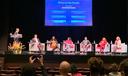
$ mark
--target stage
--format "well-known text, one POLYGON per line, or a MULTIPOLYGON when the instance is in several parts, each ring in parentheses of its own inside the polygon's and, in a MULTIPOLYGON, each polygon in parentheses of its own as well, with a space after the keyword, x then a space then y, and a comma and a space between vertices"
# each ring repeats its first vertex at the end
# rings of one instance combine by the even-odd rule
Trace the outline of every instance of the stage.
MULTIPOLYGON (((46 55, 46 53, 44 54, 40 54, 43 55, 44 61, 44 65, 45 63, 46 67, 58 67, 60 62, 64 60, 65 60, 71 63, 71 64, 75 64, 80 67, 86 67, 84 68, 88 67, 87 62, 90 57, 95 57, 93 56, 98 57, 99 57, 104 61, 105 65, 110 65, 112 63, 116 63, 118 64, 123 60, 128 57, 128 56, 124 55, 115 55, 117 56, 111 55, 96 55, 92 54, 84 55, 65 55, 59 54, 49 53, 49 51, 46 55)), ((5 68, 11 66, 21 66, 23 64, 28 63, 29 59, 29 58, 31 55, 35 55, 33 54, 25 53, 19 54, 6 53, 1 55, 4 59, 4 66, 5 68)))

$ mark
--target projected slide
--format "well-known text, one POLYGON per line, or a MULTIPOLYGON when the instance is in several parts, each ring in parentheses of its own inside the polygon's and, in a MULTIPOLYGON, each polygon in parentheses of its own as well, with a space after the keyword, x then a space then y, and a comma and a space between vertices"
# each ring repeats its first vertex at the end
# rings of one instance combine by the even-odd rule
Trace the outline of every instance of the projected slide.
POLYGON ((92 26, 92 0, 45 0, 45 26, 92 26))

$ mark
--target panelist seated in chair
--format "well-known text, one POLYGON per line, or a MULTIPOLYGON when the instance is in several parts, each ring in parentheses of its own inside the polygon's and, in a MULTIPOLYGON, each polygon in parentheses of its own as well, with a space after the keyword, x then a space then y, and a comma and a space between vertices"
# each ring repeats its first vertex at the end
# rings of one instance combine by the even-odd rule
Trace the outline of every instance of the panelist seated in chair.
POLYGON ((121 44, 122 44, 121 40, 119 36, 117 36, 114 44, 115 44, 115 49, 121 49, 121 44))
POLYGON ((128 51, 127 50, 127 45, 124 43, 122 43, 121 38, 118 36, 117 36, 114 44, 112 44, 112 52, 116 52, 120 53, 128 51))
POLYGON ((70 37, 68 37, 67 40, 63 41, 63 51, 75 51, 75 45, 70 37))
POLYGON ((29 51, 38 52, 40 51, 41 44, 37 34, 35 34, 33 38, 30 40, 29 47, 29 51))
POLYGON ((87 38, 86 36, 84 39, 80 44, 80 51, 89 52, 93 50, 90 48, 92 48, 92 44, 91 43, 87 38))
POLYGON ((55 37, 56 36, 52 36, 51 40, 47 42, 47 50, 50 51, 59 51, 60 45, 55 37))
POLYGON ((104 36, 101 41, 100 40, 99 44, 96 45, 96 52, 106 52, 110 51, 110 47, 109 43, 108 43, 106 38, 104 36))

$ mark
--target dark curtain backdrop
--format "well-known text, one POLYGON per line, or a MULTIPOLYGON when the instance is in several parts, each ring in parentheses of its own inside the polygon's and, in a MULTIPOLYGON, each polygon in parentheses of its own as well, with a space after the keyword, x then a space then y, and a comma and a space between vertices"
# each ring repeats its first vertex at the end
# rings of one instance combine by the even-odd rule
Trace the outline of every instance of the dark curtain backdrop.
POLYGON ((10 0, 1 0, 0 3, 0 7, 2 7, 0 10, 1 11, 0 14, 0 53, 3 53, 6 49, 7 51, 7 46, 8 32, 8 28, 10 24, 9 23, 9 19, 10 17, 9 12, 10 14, 9 8, 9 4, 10 6, 9 1, 10 0))
POLYGON ((126 4, 127 16, 127 20, 126 18, 127 22, 127 42, 128 40, 128 0, 127 0, 126 4))
POLYGON ((11 32, 15 30, 16 27, 18 27, 21 29, 21 33, 23 33, 23 37, 22 41, 27 47, 29 40, 34 36, 32 35, 36 33, 38 34, 41 41, 41 42, 45 42, 45 41, 50 39, 51 37, 51 36, 55 35, 59 42, 65 40, 69 35, 73 40, 75 43, 78 39, 79 40, 81 41, 86 35, 90 40, 92 43, 95 39, 96 42, 99 42, 104 35, 108 40, 110 43, 111 39, 113 42, 118 34, 121 38, 123 42, 126 42, 127 35, 126 32, 128 32, 126 28, 127 27, 126 18, 126 0, 93 0, 93 26, 91 27, 45 27, 44 23, 45 9, 45 5, 44 0, 7 0, 3 0, 4 2, 3 14, 5 19, 4 20, 3 24, 5 25, 4 27, 5 29, 3 30, 2 28, 2 33, 0 36, 0 37, 4 39, 4 41, 2 40, 4 43, 8 41, 7 40, 8 33, 5 33, 5 31, 11 32), (9 30, 5 27, 8 27, 9 25, 9 30), (4 35, 6 35, 6 38, 4 38, 4 35))

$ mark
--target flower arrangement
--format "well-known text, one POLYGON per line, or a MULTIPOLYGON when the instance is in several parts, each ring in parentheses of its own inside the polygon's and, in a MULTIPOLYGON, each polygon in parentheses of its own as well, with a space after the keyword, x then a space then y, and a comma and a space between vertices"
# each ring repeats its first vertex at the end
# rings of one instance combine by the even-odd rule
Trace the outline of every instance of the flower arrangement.
POLYGON ((12 45, 11 42, 8 47, 8 50, 13 52, 15 54, 21 54, 23 49, 25 49, 25 48, 24 44, 23 46, 21 42, 13 41, 12 45))

